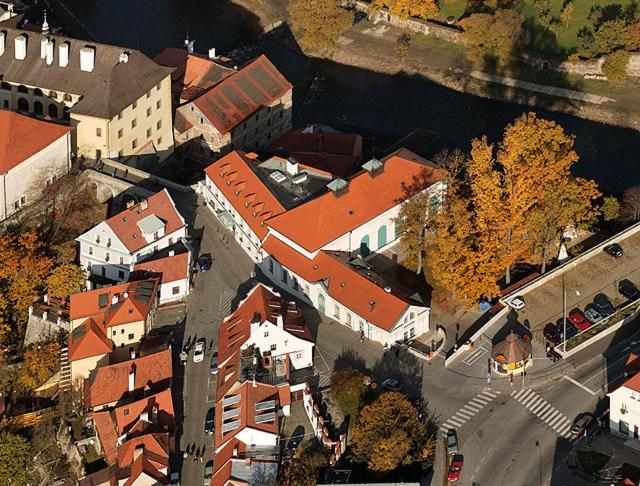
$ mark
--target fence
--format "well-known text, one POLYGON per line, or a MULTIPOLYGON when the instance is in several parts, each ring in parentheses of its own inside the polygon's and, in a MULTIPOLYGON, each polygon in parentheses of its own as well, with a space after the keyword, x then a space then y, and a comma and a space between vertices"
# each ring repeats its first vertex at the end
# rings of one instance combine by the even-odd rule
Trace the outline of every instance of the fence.
POLYGON ((325 425, 325 420, 320 413, 319 405, 315 403, 311 391, 306 383, 303 392, 303 399, 304 407, 311 424, 314 433, 317 438, 325 447, 331 451, 330 459, 329 463, 333 468, 346 449, 346 434, 341 434, 337 441, 332 440, 329 435, 328 429, 325 425))

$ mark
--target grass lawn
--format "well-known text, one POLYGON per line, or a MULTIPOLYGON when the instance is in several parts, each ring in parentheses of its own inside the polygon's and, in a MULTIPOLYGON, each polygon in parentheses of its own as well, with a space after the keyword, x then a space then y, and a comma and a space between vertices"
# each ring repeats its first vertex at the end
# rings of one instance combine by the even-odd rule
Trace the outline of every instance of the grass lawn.
POLYGON ((580 469, 585 473, 589 475, 594 475, 604 468, 611 458, 609 455, 593 450, 579 450, 577 453, 577 457, 580 469))
MULTIPOLYGON (((585 26, 593 31, 593 25, 588 18, 593 6, 598 5, 602 6, 616 4, 625 7, 633 0, 574 0, 574 10, 567 25, 560 26, 556 34, 542 26, 538 19, 540 13, 531 0, 521 0, 516 8, 525 18, 525 27, 529 35, 529 49, 546 54, 564 56, 576 52, 578 39, 577 34, 580 29, 585 26)), ((563 0, 549 0, 551 14, 559 19, 564 1, 563 0)))
POLYGON ((444 22, 448 18, 446 17, 452 16, 458 19, 464 14, 466 7, 466 0, 443 0, 440 4, 440 10, 435 18, 440 21, 444 22))

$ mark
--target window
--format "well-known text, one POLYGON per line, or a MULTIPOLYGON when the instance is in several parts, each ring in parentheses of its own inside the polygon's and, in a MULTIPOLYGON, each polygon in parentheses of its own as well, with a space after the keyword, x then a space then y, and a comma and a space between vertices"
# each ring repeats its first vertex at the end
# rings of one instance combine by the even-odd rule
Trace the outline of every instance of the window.
POLYGON ((161 88, 162 82, 163 81, 159 82, 156 86, 157 91, 159 91, 161 88))
POLYGON ((123 150, 119 150, 118 153, 118 158, 122 158, 123 156, 123 150))
POLYGON ((170 237, 168 240, 168 244, 171 245, 173 244, 173 237, 170 237))
POLYGON ((619 432, 624 435, 628 436, 629 434, 629 424, 621 420, 619 422, 619 432))
POLYGON ((132 109, 136 109, 137 107, 137 101, 134 101, 132 105, 132 109))
POLYGON ((149 127, 146 131, 146 137, 149 138, 151 137, 152 129, 150 128, 149 127))
POLYGON ((204 120, 203 117, 200 117, 199 122, 201 125, 204 124, 204 120))
POLYGON ((120 128, 117 133, 119 139, 122 138, 123 134, 123 130, 124 129, 120 128))
POLYGON ((93 248, 91 247, 89 247, 88 250, 89 255, 92 255, 93 253, 93 248))
POLYGON ((340 317, 340 308, 338 304, 336 304, 334 308, 334 318, 335 316, 338 320, 340 317))
POLYGON ((347 313, 346 318, 346 322, 349 327, 352 327, 352 317, 350 313, 347 313))
POLYGON ((282 268, 282 273, 281 278, 282 282, 286 284, 287 282, 287 276, 286 272, 284 268, 282 268))
POLYGON ((269 335, 269 332, 267 331, 268 332, 264 332, 264 336, 266 339, 269 335))
POLYGON ((272 107, 270 106, 268 108, 267 106, 267 111, 269 114, 272 110, 272 107))
POLYGON ((105 254, 105 261, 108 262, 110 261, 110 253, 108 252, 106 253, 105 254))
POLYGON ((131 129, 136 128, 137 124, 137 120, 134 118, 133 120, 132 118, 131 125, 131 129))
POLYGON ((274 269, 273 260, 271 259, 268 260, 269 264, 269 272, 273 274, 274 269))
POLYGON ((132 142, 131 147, 132 145, 132 149, 136 149, 138 145, 137 139, 134 139, 132 142))
POLYGON ((157 109, 160 109, 161 107, 161 100, 158 100, 156 104, 157 109))
POLYGON ((121 329, 121 334, 124 334, 125 330, 123 329, 121 329))
POLYGON ((302 353, 296 353, 295 358, 298 359, 302 359, 302 353))
POLYGON ((153 247, 153 253, 157 253, 158 251, 158 247, 157 245, 153 247))
POLYGON ((116 335, 116 331, 114 329, 112 332, 113 337, 114 336, 116 335))
POLYGON ((123 116, 122 112, 118 113, 118 120, 121 120, 123 116))
POLYGON ((409 338, 413 338, 415 335, 415 328, 411 327, 413 328, 410 328, 409 334, 409 338))
POLYGON ((257 122, 259 119, 259 113, 255 115, 257 116, 255 118, 257 122))
POLYGON ((96 135, 97 137, 101 137, 102 136, 102 132, 101 128, 96 128, 96 135))
POLYGON ((122 280, 124 280, 125 276, 125 275, 124 271, 120 270, 118 272, 118 278, 122 280))
POLYGON ((277 347, 277 345, 276 344, 272 344, 270 347, 271 351, 275 351, 277 347))
POLYGON ((292 278, 293 282, 293 290, 296 291, 298 290, 298 282, 296 278, 294 277, 292 278))
POLYGON ((151 116, 151 108, 149 108, 151 107, 147 108, 146 112, 146 116, 149 117, 151 116))
POLYGON ((175 295, 179 294, 180 289, 179 286, 174 286, 176 287, 172 287, 172 295, 175 295))
POLYGON ((146 93, 146 98, 149 99, 151 95, 151 92, 150 91, 146 93))
POLYGON ((370 239, 368 235, 366 235, 361 239, 360 248, 360 252, 362 256, 366 256, 369 255, 370 251, 370 239))
POLYGON ((134 333, 130 333, 129 332, 128 337, 129 340, 134 339, 134 333))
POLYGON ((385 224, 378 229, 378 249, 380 249, 381 248, 387 244, 387 229, 385 224))
POLYGON ((194 105, 190 106, 190 111, 193 112, 194 110, 194 106, 192 106, 194 105))
POLYGON ((119 259, 119 264, 123 265, 124 263, 124 257, 120 256, 119 259))
POLYGON ((20 201, 20 205, 22 206, 26 204, 26 196, 21 196, 20 201))
POLYGON ((157 145, 161 145, 163 140, 162 137, 159 137, 157 140, 157 145))
POLYGON ((285 340, 284 343, 285 348, 288 344, 288 340, 285 340))
POLYGON ((159 131, 162 127, 162 120, 158 120, 156 124, 156 129, 159 131))

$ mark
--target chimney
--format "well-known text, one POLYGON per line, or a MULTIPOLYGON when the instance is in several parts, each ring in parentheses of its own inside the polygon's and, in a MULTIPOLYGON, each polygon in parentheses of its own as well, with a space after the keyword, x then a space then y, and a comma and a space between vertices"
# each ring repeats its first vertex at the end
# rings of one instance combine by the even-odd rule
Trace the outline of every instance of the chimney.
POLYGON ((86 46, 80 49, 80 69, 85 72, 91 72, 94 70, 95 58, 95 48, 90 46, 86 46))
POLYGON ((117 304, 119 299, 119 295, 117 293, 112 296, 111 306, 117 304))
POLYGON ((171 257, 175 256, 175 250, 169 250, 168 256, 171 257))
POLYGON ((287 173, 293 176, 297 175, 299 170, 299 168, 298 164, 295 160, 291 160, 287 159, 286 165, 286 169, 287 173))
POLYGON ((140 203, 140 210, 143 211, 147 209, 148 207, 148 203, 147 199, 143 199, 140 203))
POLYGON ((140 417, 139 417, 141 421, 149 422, 149 414, 147 410, 145 410, 141 412, 140 417))
POLYGON ((135 380, 136 366, 134 362, 131 366, 129 374, 128 385, 128 391, 131 392, 135 390, 135 380))
POLYGON ((158 421, 159 407, 159 405, 156 401, 153 405, 151 415, 151 421, 152 423, 157 425, 158 421))
POLYGON ((46 57, 46 46, 49 40, 48 38, 44 37, 42 37, 41 40, 41 50, 40 54, 42 60, 43 59, 46 57))
POLYGON ((23 60, 26 58, 27 46, 27 37, 23 34, 16 37, 14 41, 15 45, 15 60, 23 60))
POLYGON ((137 444, 135 448, 133 454, 133 459, 134 463, 144 452, 144 448, 145 450, 144 444, 137 444))
POLYGON ((349 182, 344 180, 340 178, 336 178, 329 183, 327 187, 334 195, 337 198, 347 193, 348 192, 349 182))
POLYGON ((129 58, 129 54, 125 51, 126 52, 122 52, 119 57, 119 62, 123 63, 127 63, 129 58))
POLYGON ((132 208, 135 203, 135 201, 133 200, 129 200, 128 202, 127 200, 126 207, 127 209, 132 208))
POLYGON ((132 350, 130 354, 130 359, 132 360, 136 358, 136 354, 135 350, 132 350))
POLYGON ((1 33, 0 31, 0 56, 4 54, 5 49, 6 45, 6 31, 2 31, 1 33))
POLYGON ((59 45, 59 66, 61 67, 65 67, 68 65, 69 57, 69 42, 66 41, 59 45))
POLYGON ((53 63, 54 51, 54 43, 52 40, 48 40, 45 46, 45 61, 47 65, 51 65, 53 63))
POLYGON ((208 55, 209 59, 213 60, 216 59, 216 48, 214 47, 215 48, 210 48, 208 51, 208 55))

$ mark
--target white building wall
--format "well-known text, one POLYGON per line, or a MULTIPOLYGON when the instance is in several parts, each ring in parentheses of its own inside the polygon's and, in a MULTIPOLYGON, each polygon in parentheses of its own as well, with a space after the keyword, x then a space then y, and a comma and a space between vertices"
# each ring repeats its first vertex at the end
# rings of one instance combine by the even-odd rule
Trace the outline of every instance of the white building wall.
POLYGON ((163 305, 168 303, 181 301, 185 299, 189 292, 189 280, 187 277, 186 279, 178 280, 171 282, 161 283, 159 290, 159 304, 163 305), (175 288, 178 292, 173 292, 175 288))
POLYGON ((40 151, 25 160, 5 174, 0 174, 0 221, 5 219, 40 198, 45 187, 59 177, 69 172, 70 166, 71 139, 69 132, 40 151))
POLYGON ((245 427, 236 434, 236 438, 243 442, 246 446, 276 446, 278 443, 278 435, 248 427, 245 427))
POLYGON ((639 438, 640 430, 640 393, 623 386, 609 394, 610 400, 609 410, 610 424, 610 431, 619 436, 629 438, 639 438))
POLYGON ((278 326, 266 320, 265 322, 260 324, 256 323, 251 323, 251 334, 244 347, 255 345, 259 348, 261 352, 267 351, 271 351, 271 356, 274 357, 289 355, 293 369, 299 369, 313 366, 313 343, 297 337, 278 326), (271 349, 275 344, 276 350, 271 349))

